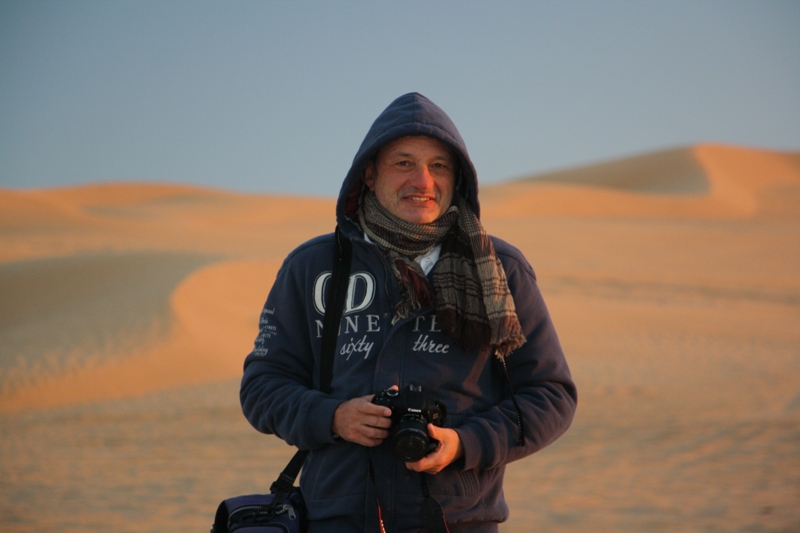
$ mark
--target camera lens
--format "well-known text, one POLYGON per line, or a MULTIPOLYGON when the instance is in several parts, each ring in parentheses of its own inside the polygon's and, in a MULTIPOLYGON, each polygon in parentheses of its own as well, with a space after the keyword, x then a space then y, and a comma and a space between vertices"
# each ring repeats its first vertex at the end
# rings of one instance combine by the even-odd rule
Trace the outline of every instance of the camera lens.
POLYGON ((395 450, 399 457, 406 462, 416 462, 430 452, 429 444, 430 440, 427 431, 427 425, 426 421, 416 416, 404 416, 398 423, 394 438, 395 450))

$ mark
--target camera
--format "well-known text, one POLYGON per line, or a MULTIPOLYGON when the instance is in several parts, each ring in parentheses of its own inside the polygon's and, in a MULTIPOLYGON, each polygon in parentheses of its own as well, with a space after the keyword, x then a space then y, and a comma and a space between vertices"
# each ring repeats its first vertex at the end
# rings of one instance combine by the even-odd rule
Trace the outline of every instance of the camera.
POLYGON ((405 389, 401 390, 389 389, 378 392, 373 398, 372 403, 390 408, 392 412, 391 417, 392 421, 391 430, 395 452, 404 462, 415 462, 436 449, 438 442, 428 435, 427 424, 431 423, 441 428, 446 420, 446 409, 443 403, 432 400, 430 396, 422 390, 421 386, 410 385, 405 389))

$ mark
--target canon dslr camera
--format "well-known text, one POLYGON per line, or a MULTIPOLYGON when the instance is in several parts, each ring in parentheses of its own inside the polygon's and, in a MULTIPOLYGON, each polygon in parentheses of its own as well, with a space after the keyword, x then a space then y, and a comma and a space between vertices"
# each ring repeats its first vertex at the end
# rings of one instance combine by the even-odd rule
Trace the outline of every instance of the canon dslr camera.
POLYGON ((373 398, 372 403, 388 407, 392 410, 392 422, 391 431, 393 438, 394 448, 399 457, 406 462, 416 462, 437 448, 438 441, 429 437, 426 424, 431 423, 441 428, 446 420, 446 407, 441 403, 433 400, 423 391, 421 386, 417 387, 410 385, 406 389, 402 390, 389 389, 378 392, 373 398))

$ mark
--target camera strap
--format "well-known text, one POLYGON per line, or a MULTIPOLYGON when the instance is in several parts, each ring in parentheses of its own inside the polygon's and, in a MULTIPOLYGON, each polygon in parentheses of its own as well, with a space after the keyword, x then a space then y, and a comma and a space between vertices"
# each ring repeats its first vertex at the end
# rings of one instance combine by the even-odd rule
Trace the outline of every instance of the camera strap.
POLYGON ((422 504, 422 513, 423 523, 427 533, 449 533, 449 529, 444 518, 443 511, 441 505, 436 499, 432 497, 427 480, 427 474, 420 473, 422 491, 424 498, 422 504))
POLYGON ((337 224, 335 231, 335 255, 330 288, 327 295, 326 310, 323 321, 323 328, 321 344, 320 369, 320 391, 330 393, 333 371, 334 355, 338 334, 339 325, 349 286, 349 280, 351 264, 352 248, 351 242, 341 235, 341 230, 337 224))
MULTIPOLYGON (((341 235, 341 231, 338 224, 335 231, 335 252, 333 270, 327 297, 321 344, 320 367, 320 390, 329 394, 332 379, 334 354, 338 333, 338 329, 348 289, 352 250, 350 241, 341 235)), ((270 492, 274 494, 287 494, 291 493, 295 481, 309 453, 307 450, 298 450, 276 480, 271 485, 270 492)))
MULTIPOLYGON (((421 486, 424 499, 421 506, 423 523, 426 533, 449 533, 449 529, 444 518, 443 511, 440 503, 431 495, 429 486, 427 480, 427 474, 420 473, 421 486)), ((382 515, 382 511, 379 499, 376 494, 377 513, 379 526, 379 533, 387 533, 385 527, 382 515)), ((374 468, 371 459, 369 459, 369 474, 374 489, 375 486, 375 477, 374 468)))
POLYGON ((372 484, 373 489, 375 490, 376 496, 377 515, 379 528, 379 533, 386 533, 386 531, 382 515, 382 510, 379 499, 377 495, 377 491, 375 481, 375 476, 373 464, 371 458, 368 457, 368 463, 370 480, 372 484))

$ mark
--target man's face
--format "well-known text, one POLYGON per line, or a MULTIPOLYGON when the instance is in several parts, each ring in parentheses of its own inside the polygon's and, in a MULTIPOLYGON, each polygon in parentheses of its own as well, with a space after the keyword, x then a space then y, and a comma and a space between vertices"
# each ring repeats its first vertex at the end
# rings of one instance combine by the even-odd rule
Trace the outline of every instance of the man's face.
POLYGON ((440 217, 451 205, 453 195, 455 175, 455 163, 451 151, 442 143, 432 138, 423 136, 411 136, 398 139, 381 148, 377 156, 377 163, 368 162, 365 172, 365 182, 369 189, 374 192, 381 205, 398 218, 417 224, 428 224, 440 217))

